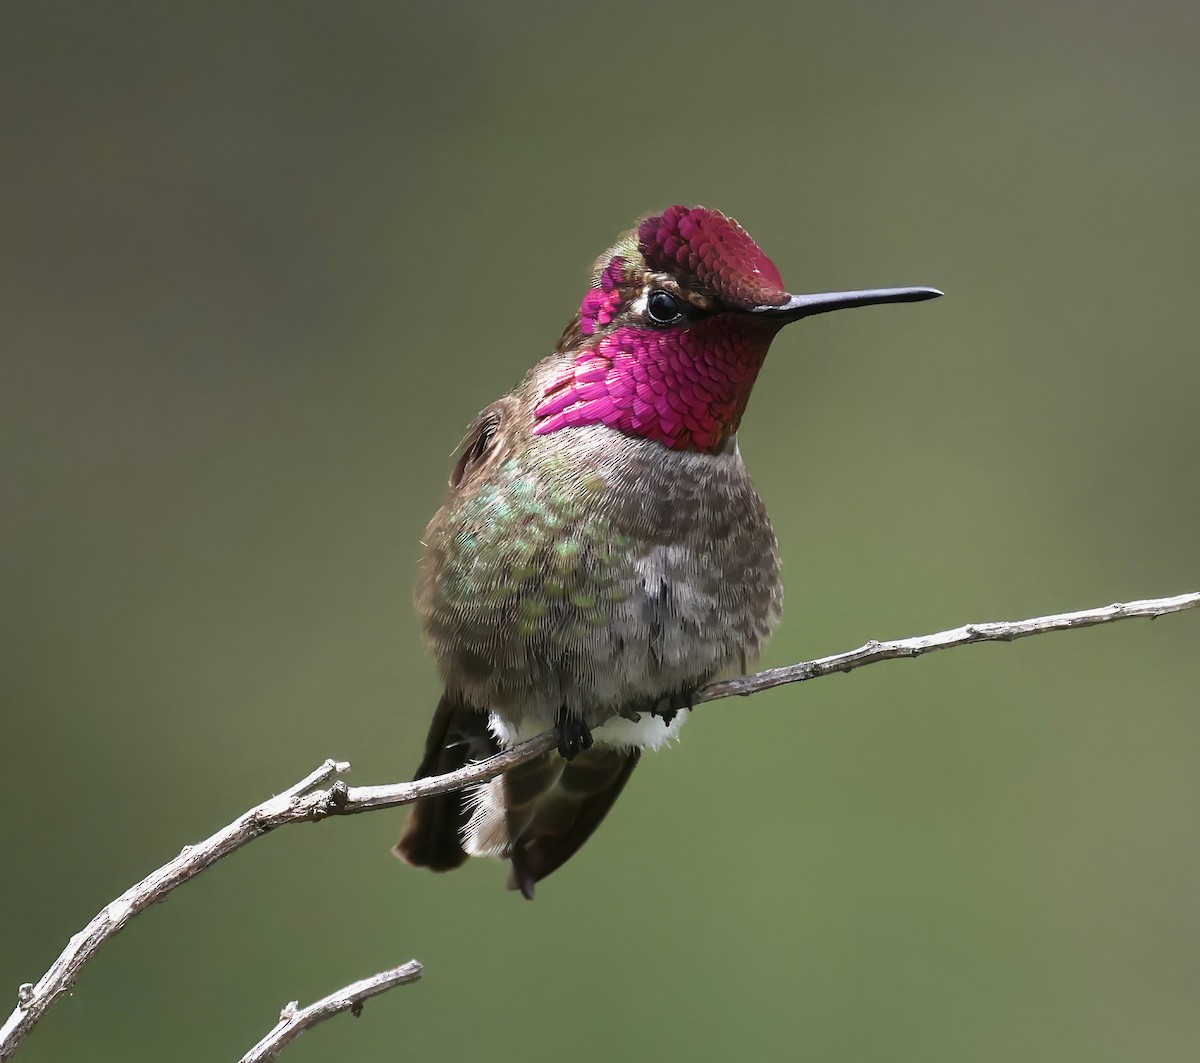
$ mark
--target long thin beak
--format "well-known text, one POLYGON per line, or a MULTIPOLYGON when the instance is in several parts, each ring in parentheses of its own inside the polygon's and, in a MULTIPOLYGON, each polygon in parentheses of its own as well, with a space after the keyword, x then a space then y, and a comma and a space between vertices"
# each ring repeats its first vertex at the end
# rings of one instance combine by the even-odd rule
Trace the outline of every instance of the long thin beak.
POLYGON ((750 312, 768 318, 780 319, 787 322, 836 310, 886 303, 923 301, 941 296, 944 292, 930 287, 899 287, 791 296, 787 302, 777 306, 764 305, 750 308, 750 312))

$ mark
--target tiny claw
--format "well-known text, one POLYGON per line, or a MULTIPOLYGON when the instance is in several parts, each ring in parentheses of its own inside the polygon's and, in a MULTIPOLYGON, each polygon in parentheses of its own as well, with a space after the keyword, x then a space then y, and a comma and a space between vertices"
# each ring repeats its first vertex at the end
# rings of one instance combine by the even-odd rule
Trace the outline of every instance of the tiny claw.
POLYGON ((583 719, 570 713, 566 706, 562 706, 558 712, 555 723, 558 750, 565 760, 571 760, 582 751, 591 748, 593 744, 592 734, 583 719))
POLYGON ((685 709, 691 711, 694 707, 695 689, 689 689, 674 693, 661 698, 651 710, 651 715, 660 717, 666 726, 670 726, 674 721, 680 710, 685 709))

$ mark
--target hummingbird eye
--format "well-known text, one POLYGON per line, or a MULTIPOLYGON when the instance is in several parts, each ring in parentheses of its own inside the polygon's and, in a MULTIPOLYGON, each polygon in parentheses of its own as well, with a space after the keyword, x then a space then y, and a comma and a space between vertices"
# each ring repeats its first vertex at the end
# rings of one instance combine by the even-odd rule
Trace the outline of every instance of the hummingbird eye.
POLYGON ((652 291, 647 302, 647 313, 651 322, 658 325, 669 325, 677 322, 682 319, 683 315, 679 299, 673 295, 661 289, 652 291))

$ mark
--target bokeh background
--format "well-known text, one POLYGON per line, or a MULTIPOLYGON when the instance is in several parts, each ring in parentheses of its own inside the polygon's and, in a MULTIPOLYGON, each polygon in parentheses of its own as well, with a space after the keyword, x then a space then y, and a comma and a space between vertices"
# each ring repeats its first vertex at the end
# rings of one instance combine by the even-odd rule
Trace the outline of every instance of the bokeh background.
MULTIPOLYGON (((409 603, 420 539, 466 424, 550 348, 583 294, 592 258, 640 214, 676 202, 716 205, 747 225, 796 291, 926 282, 949 293, 935 303, 825 316, 785 332, 768 361, 742 431, 742 447, 780 534, 788 593, 786 620, 763 663, 780 664, 883 638, 1196 589, 1200 367, 1196 336, 1200 8, 1178 3, 841 4, 837 5, 11 3, 0 15, 2 298, 0 669, 4 762, 0 783, 0 984, 9 1004, 99 907, 151 869, 333 754, 354 761, 353 782, 407 779, 438 691, 409 603)), ((22 1060, 235 1059, 272 1025, 279 1007, 416 956, 427 978, 310 1033, 286 1059, 680 1059, 1175 1061, 1200 1056, 1199 614, 1188 614, 895 663, 700 710, 677 747, 648 759, 597 838, 526 905, 489 861, 442 878, 406 869, 388 853, 403 818, 397 811, 288 829, 252 845, 137 920, 99 957, 23 1048, 22 1060)))

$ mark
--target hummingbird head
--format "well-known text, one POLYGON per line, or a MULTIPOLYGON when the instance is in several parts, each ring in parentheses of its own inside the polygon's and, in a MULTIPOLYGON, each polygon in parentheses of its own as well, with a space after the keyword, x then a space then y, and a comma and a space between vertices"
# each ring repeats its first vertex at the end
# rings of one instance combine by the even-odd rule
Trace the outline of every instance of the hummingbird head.
POLYGON ((590 289, 558 347, 576 354, 571 367, 549 383, 535 412, 535 434, 600 423, 632 435, 653 439, 672 449, 717 452, 736 431, 772 338, 788 322, 832 310, 890 302, 919 301, 943 294, 932 288, 894 288, 805 295, 789 294, 775 265, 737 222, 713 209, 672 206, 628 231, 596 261, 590 289))

